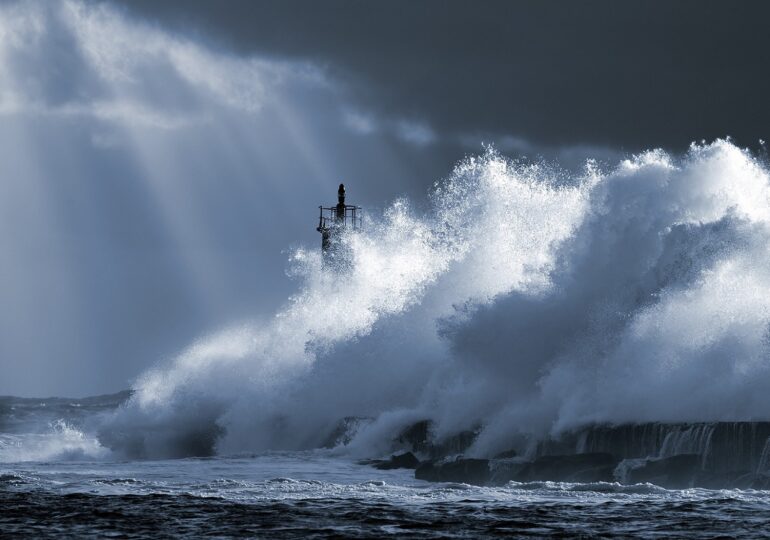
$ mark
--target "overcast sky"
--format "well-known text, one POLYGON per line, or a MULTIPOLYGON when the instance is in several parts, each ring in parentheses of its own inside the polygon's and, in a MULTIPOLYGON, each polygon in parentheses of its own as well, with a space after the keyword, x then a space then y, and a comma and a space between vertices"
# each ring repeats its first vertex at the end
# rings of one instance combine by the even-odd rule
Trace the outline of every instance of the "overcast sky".
POLYGON ((124 389, 146 368, 176 353, 198 337, 239 320, 269 317, 296 287, 285 274, 288 248, 319 243, 314 227, 318 203, 333 203, 337 182, 346 182, 350 201, 375 210, 406 194, 419 206, 431 184, 449 174, 457 160, 491 142, 507 155, 558 159, 565 167, 577 167, 587 156, 607 160, 649 147, 682 150, 692 141, 730 135, 741 145, 756 148, 769 132, 770 3, 764 2, 654 1, 607 2, 427 2, 134 0, 90 1, 0 0, 0 395, 85 395, 124 389))
POLYGON ((769 111, 764 105, 770 84, 766 67, 770 58, 770 38, 767 28, 770 5, 761 1, 657 0, 591 1, 516 0, 471 2, 450 0, 367 2, 352 0, 270 2, 246 0, 230 0, 224 3, 196 0, 158 2, 154 0, 122 0, 131 12, 179 30, 192 29, 241 55, 256 54, 309 60, 327 69, 350 90, 349 99, 373 112, 421 119, 443 137, 483 132, 518 137, 539 145, 602 145, 631 148, 657 146, 684 147, 692 140, 730 135, 748 145, 766 135, 769 111))

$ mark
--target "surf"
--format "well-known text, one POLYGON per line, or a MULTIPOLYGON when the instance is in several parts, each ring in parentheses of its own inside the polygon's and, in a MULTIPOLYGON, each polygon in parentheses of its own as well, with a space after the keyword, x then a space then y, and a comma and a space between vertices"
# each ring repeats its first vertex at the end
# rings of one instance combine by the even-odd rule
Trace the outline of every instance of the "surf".
POLYGON ((396 200, 379 215, 368 215, 373 225, 342 240, 352 263, 343 276, 325 267, 317 246, 299 248, 290 255, 289 273, 297 282, 297 291, 279 312, 259 323, 235 327, 198 340, 176 358, 140 376, 133 397, 100 427, 99 440, 116 452, 139 457, 167 457, 275 449, 302 449, 320 446, 343 417, 373 418, 345 447, 352 455, 384 453, 399 430, 420 419, 431 419, 439 439, 480 425, 473 452, 486 456, 524 440, 541 438, 593 423, 713 421, 766 419, 770 380, 767 360, 770 274, 767 263, 770 214, 767 167, 757 157, 724 139, 708 144, 694 144, 683 157, 653 149, 608 166, 589 161, 579 174, 571 174, 550 163, 516 161, 492 149, 459 162, 450 176, 433 186, 428 210, 419 211, 406 199, 396 200))

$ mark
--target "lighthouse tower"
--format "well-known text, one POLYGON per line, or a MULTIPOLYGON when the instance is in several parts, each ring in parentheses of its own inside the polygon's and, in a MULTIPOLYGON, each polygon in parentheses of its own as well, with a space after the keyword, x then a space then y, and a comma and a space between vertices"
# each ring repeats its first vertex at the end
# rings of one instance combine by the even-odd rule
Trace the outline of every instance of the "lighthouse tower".
POLYGON ((336 206, 330 207, 319 206, 319 223, 316 231, 321 232, 322 240, 322 249, 325 260, 337 252, 338 238, 344 229, 348 229, 357 230, 362 228, 362 216, 361 207, 345 204, 345 197, 346 193, 344 184, 340 184, 338 190, 338 202, 336 206))

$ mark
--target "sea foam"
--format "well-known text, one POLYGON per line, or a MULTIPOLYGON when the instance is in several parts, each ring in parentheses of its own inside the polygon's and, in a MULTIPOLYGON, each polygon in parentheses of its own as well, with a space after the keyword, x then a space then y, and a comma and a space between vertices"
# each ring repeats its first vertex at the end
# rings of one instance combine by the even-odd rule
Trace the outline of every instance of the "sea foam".
POLYGON ((369 215, 366 231, 341 238, 351 262, 343 271, 324 266, 316 246, 295 250, 290 259, 290 273, 298 282, 297 292, 274 317, 202 338, 174 359, 140 376, 132 399, 101 427, 100 440, 117 451, 144 457, 170 457, 204 453, 307 448, 320 445, 343 417, 371 417, 348 445, 349 451, 363 454, 386 451, 392 437, 412 421, 432 419, 438 438, 475 426, 482 430, 472 452, 490 454, 524 438, 540 437, 594 422, 766 420, 770 406, 770 365, 768 361, 770 200, 767 168, 755 157, 724 139, 694 146, 682 157, 656 149, 609 166, 588 161, 582 174, 571 175, 547 163, 525 163, 505 158, 493 149, 459 163, 452 174, 434 187, 427 212, 417 212, 407 200, 397 200, 380 215, 369 215))

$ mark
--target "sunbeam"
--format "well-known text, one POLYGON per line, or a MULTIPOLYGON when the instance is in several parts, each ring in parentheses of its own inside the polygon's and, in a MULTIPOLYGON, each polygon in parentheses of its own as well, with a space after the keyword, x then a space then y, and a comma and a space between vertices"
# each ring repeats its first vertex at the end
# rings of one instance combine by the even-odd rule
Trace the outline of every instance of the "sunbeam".
MULTIPOLYGON (((354 154, 367 151, 343 123, 341 94, 320 70, 307 63, 233 56, 125 17, 110 5, 69 0, 56 4, 30 0, 3 5, 0 21, 0 106, 5 136, 14 140, 5 146, 4 177, 20 179, 6 186, 3 235, 24 227, 27 248, 42 255, 27 257, 26 264, 35 266, 36 281, 17 271, 8 282, 4 300, 32 313, 37 310, 21 302, 42 282, 61 282, 48 313, 62 335, 80 336, 47 351, 45 341, 36 342, 38 362, 55 354, 71 387, 102 387, 109 380, 117 388, 206 329, 260 316, 281 303, 292 287, 285 277, 284 249, 298 241, 315 243, 314 210, 343 175, 358 176, 364 162, 354 154), (117 354, 121 375, 117 379, 104 367, 103 358, 117 354), (36 137, 40 130, 48 131, 44 140, 36 137), (77 374, 87 364, 88 375, 77 374), (38 210, 19 214, 19 208, 38 210)), ((5 313, 7 334, 24 335, 23 320, 5 313)), ((400 177, 401 164, 391 153, 380 176, 400 177)), ((7 358, 25 353, 21 344, 7 358)))

